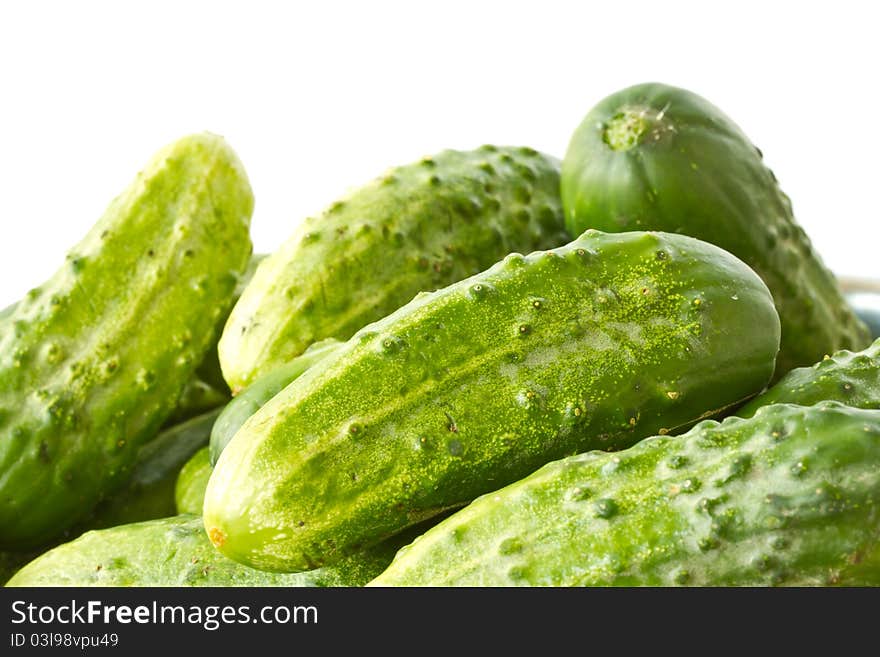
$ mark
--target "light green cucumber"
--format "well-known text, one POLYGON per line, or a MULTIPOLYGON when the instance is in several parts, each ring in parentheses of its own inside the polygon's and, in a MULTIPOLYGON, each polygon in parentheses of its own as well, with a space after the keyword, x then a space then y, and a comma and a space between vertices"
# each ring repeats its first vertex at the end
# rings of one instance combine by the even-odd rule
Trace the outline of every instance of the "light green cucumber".
POLYGON ((318 363, 270 400, 241 427, 218 460, 205 493, 204 516, 210 538, 226 555, 254 567, 272 570, 302 570, 329 563, 415 523, 519 479, 549 461, 589 449, 621 449, 657 432, 674 432, 760 392, 771 377, 779 342, 779 322, 769 291, 757 275, 741 261, 717 247, 682 235, 637 232, 610 234, 589 231, 567 246, 526 256, 513 253, 487 271, 433 293, 423 294, 391 315, 359 331, 333 357, 318 363))
POLYGON ((437 289, 483 270, 512 251, 527 252, 559 246, 570 239, 565 232, 559 195, 558 161, 528 148, 485 146, 474 151, 445 151, 412 164, 396 168, 334 203, 319 216, 306 219, 278 250, 263 262, 233 310, 219 343, 220 360, 225 378, 235 393, 304 351, 309 344, 327 338, 347 339, 363 326, 386 315, 411 300, 417 292, 437 289))
POLYGON ((302 354, 264 375, 237 395, 225 408, 215 424, 211 433, 210 448, 210 464, 215 464, 223 450, 245 421, 274 396, 316 363, 336 353, 343 343, 331 338, 313 344, 302 354))
POLYGON ((143 586, 166 587, 201 586, 276 586, 299 587, 360 586, 374 577, 387 566, 400 544, 392 542, 350 557, 334 566, 296 574, 275 574, 248 568, 226 558, 213 548, 204 531, 201 518, 194 514, 165 518, 89 532, 74 541, 58 546, 26 565, 6 584, 11 587, 84 586, 143 586))
POLYGON ((209 447, 205 447, 196 452, 180 471, 175 484, 174 495, 176 510, 178 514, 192 514, 201 515, 202 511, 205 490, 212 470, 209 454, 209 447))
POLYGON ((720 423, 706 420, 681 437, 653 437, 619 453, 590 452, 551 463, 517 483, 483 496, 430 530, 399 553, 389 568, 372 582, 372 586, 671 586, 763 586, 880 585, 880 411, 856 409, 831 401, 810 407, 782 404, 762 407, 752 419, 729 418, 720 423))
POLYGON ((242 163, 222 138, 208 134, 187 136, 161 150, 67 256, 65 264, 43 285, 32 290, 0 324, 0 548, 20 549, 45 544, 88 515, 97 504, 124 486, 140 450, 172 413, 183 389, 210 346, 217 323, 227 310, 234 288, 250 257, 249 223, 254 202, 242 163))

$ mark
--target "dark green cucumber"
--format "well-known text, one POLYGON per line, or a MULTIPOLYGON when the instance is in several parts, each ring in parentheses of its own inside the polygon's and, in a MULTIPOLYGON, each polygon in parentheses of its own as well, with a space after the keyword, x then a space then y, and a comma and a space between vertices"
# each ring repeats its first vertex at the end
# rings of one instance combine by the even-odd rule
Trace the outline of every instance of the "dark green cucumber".
POLYGON ((177 514, 175 493, 178 476, 191 458, 200 450, 207 447, 212 427, 221 410, 215 409, 164 431, 156 438, 142 447, 125 487, 99 504, 86 523, 87 529, 96 529, 166 517, 177 514))
POLYGON ((751 265, 772 291, 783 327, 777 369, 777 379, 794 367, 806 366, 839 349, 862 349, 871 342, 869 331, 850 308, 831 272, 825 267, 802 228, 795 222, 789 198, 781 191, 773 173, 763 164, 761 153, 729 117, 700 96, 683 89, 660 84, 641 84, 620 91, 602 100, 588 113, 573 135, 562 165, 561 187, 567 227, 575 235, 588 228, 610 231, 655 230, 683 233, 719 245, 751 265))
POLYGON ((206 446, 195 453, 180 471, 175 484, 174 495, 176 512, 180 514, 192 514, 201 515, 206 487, 212 471, 212 466, 209 455, 209 447, 206 446))
POLYGON ((523 480, 482 497, 433 528, 400 552, 390 567, 370 584, 377 586, 478 586, 721 585, 880 585, 880 411, 855 409, 831 401, 810 407, 782 404, 764 407, 751 419, 732 418, 701 423, 683 436, 650 438, 620 453, 591 452, 550 463, 523 480))
POLYGON ((297 587, 361 586, 388 566, 400 543, 390 542, 348 558, 334 566, 296 574, 275 574, 248 568, 226 558, 214 549, 204 532, 201 517, 194 515, 181 515, 85 533, 78 539, 55 548, 25 566, 6 584, 11 587, 82 586, 277 586, 297 587))
POLYGON ((206 526, 214 543, 228 556, 264 570, 301 570, 328 563, 353 550, 520 478, 550 460, 591 448, 620 449, 656 432, 677 430, 761 391, 772 375, 779 339, 779 321, 766 285, 744 263, 717 247, 689 237, 658 233, 605 234, 590 230, 567 246, 526 256, 512 254, 487 271, 436 292, 422 294, 398 311, 358 332, 334 356, 315 365, 266 404, 244 424, 222 454, 209 481, 204 508, 206 526))
POLYGON ((215 464, 226 446, 245 421, 274 396, 313 365, 336 352, 343 343, 331 338, 312 344, 300 356, 262 376, 242 391, 227 405, 215 424, 211 434, 210 447, 210 464, 215 464))
MULTIPOLYGON (((166 422, 166 426, 173 426, 218 407, 227 404, 232 397, 228 386, 223 378, 217 351, 217 344, 228 317, 228 313, 220 316, 215 329, 215 337, 206 355, 185 387, 173 413, 166 422)), ((250 281, 258 265, 267 256, 264 254, 253 254, 246 269, 239 279, 231 302, 226 307, 230 310, 240 297, 243 290, 250 281)))
POLYGON ((765 392, 751 400, 735 413, 740 417, 752 417, 760 407, 780 403, 788 403, 808 406, 824 401, 837 401, 853 407, 868 409, 880 409, 880 338, 868 348, 860 352, 840 351, 826 358, 812 366, 793 370, 765 392))
POLYGON ((445 151, 416 163, 394 169, 330 206, 321 216, 305 219, 294 234, 258 268, 253 280, 236 305, 220 341, 219 352, 224 374, 234 393, 303 352, 310 343, 327 338, 348 339, 357 329, 396 310, 419 292, 437 289, 483 270, 512 251, 526 252, 558 246, 570 240, 565 232, 559 196, 558 161, 528 148, 485 146, 472 152, 445 151))
POLYGON ((242 165, 222 137, 204 134, 185 137, 160 151, 68 256, 65 264, 44 285, 31 291, 7 318, 0 320, 0 548, 25 548, 49 541, 90 513, 97 503, 123 486, 143 444, 153 437, 174 409, 184 387, 208 349, 217 323, 227 310, 236 283, 250 256, 249 222, 254 200, 242 165))

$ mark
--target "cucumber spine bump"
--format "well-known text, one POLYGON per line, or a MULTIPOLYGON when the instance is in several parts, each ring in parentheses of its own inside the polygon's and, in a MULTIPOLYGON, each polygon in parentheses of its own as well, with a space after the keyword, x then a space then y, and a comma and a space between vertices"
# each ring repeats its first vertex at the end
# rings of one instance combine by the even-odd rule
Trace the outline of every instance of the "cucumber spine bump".
POLYGON ((592 448, 621 449, 657 432, 679 430, 761 391, 771 377, 779 342, 779 322, 768 289, 749 267, 722 249, 686 236, 657 233, 605 234, 589 230, 571 244, 546 252, 509 256, 485 272, 438 291, 421 295, 395 313, 359 331, 330 359, 318 363, 274 397, 244 424, 222 454, 209 480, 204 509, 206 527, 214 543, 228 556, 260 569, 301 570, 332 562, 349 552, 522 477, 550 460, 592 448))

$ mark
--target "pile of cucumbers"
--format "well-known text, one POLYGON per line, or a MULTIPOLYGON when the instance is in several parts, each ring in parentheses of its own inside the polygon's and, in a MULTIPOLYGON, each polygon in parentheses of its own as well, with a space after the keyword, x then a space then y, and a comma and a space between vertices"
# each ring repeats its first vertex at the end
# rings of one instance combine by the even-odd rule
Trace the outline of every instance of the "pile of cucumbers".
POLYGON ((448 150, 390 170, 299 224, 292 236, 268 256, 253 256, 249 232, 254 199, 243 165, 223 139, 210 133, 187 136, 158 152, 48 280, 0 314, 0 578, 10 586, 279 586, 880 585, 880 349, 793 217, 791 204, 756 148, 727 115, 693 92, 660 84, 644 84, 621 90, 596 104, 576 130, 562 161, 527 147, 484 146, 468 152, 448 150))

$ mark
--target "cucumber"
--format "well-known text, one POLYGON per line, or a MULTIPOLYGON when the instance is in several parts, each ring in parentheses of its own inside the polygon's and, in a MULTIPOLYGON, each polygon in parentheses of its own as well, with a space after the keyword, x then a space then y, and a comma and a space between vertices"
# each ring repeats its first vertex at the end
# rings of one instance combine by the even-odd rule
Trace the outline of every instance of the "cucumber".
POLYGON ((76 540, 57 547, 24 566, 6 585, 12 587, 81 586, 277 586, 298 587, 361 586, 379 573, 391 560, 399 544, 389 543, 351 557, 334 566, 296 574, 275 574, 252 569, 227 559, 214 549, 205 534, 200 516, 180 515, 171 517, 88 532, 76 540))
POLYGON ((304 351, 309 344, 327 338, 345 340, 363 326, 394 311, 419 292, 437 289, 483 270, 510 252, 550 248, 567 242, 559 196, 558 161, 528 148, 486 146, 474 151, 446 151, 391 171, 331 205, 319 216, 306 219, 277 251, 264 261, 233 310, 219 343, 220 360, 225 378, 235 393, 304 351))
POLYGON ((176 510, 177 514, 192 514, 201 515, 205 491, 212 469, 209 456, 209 447, 206 446, 195 453, 180 471, 175 484, 174 495, 176 510))
POLYGON ((761 153, 731 119, 705 99, 689 91, 661 84, 640 84, 608 96, 591 109, 573 135, 562 165, 561 191, 567 227, 575 235, 588 228, 610 231, 655 230, 682 233, 717 244, 747 262, 762 278, 773 294, 782 325, 782 339, 776 371, 779 378, 794 367, 806 366, 839 349, 862 349, 871 342, 870 332, 844 298, 836 279, 823 263, 802 228, 796 223, 789 198, 782 192, 772 171, 764 165, 761 153))
POLYGON ((736 412, 739 417, 752 417, 760 407, 780 403, 789 403, 807 406, 828 400, 841 402, 849 406, 866 409, 880 409, 880 338, 867 349, 857 352, 842 350, 809 367, 795 369, 790 372, 767 391, 754 398, 736 412))
POLYGON ((204 517, 210 538, 225 554, 250 566, 268 570, 303 570, 329 563, 445 509, 461 506, 481 494, 517 480, 548 461, 589 449, 621 449, 655 433, 676 431, 761 391, 771 377, 779 342, 779 321, 768 289, 749 267, 720 248, 685 236, 657 233, 606 234, 589 231, 567 246, 526 256, 513 253, 484 273, 417 298, 394 313, 358 332, 331 358, 318 363, 265 404, 241 427, 218 460, 205 494, 204 517))
POLYGON ((241 163, 223 139, 206 133, 182 138, 159 152, 68 256, 65 264, 44 285, 31 291, 8 317, 0 320, 0 548, 21 549, 45 543, 80 521, 101 501, 123 486, 143 444, 151 438, 172 413, 184 387, 209 348, 216 324, 228 309, 233 289, 251 254, 249 227, 253 196, 241 163))
POLYGON ((619 453, 590 452, 551 463, 521 481, 484 496, 431 529, 403 550, 371 586, 569 586, 634 585, 753 586, 880 585, 880 411, 851 408, 834 401, 810 407, 782 404, 763 407, 750 419, 733 418, 703 422, 681 437, 653 437, 619 453))
POLYGON ((215 424, 211 433, 210 446, 210 465, 215 464, 226 446, 245 421, 274 396, 313 365, 336 352, 343 343, 331 338, 313 344, 301 355, 271 371, 240 392, 225 408, 215 424))

